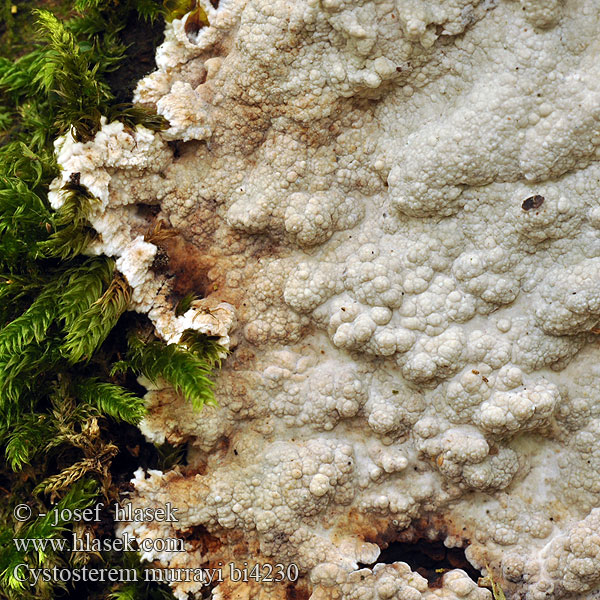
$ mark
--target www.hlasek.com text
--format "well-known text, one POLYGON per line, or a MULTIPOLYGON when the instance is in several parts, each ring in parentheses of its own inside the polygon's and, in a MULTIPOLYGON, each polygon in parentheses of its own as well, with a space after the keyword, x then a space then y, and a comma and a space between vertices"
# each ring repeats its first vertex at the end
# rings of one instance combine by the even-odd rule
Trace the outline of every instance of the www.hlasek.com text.
POLYGON ((178 538, 145 538, 141 539, 133 537, 125 531, 122 536, 115 538, 98 539, 86 532, 84 536, 80 537, 74 532, 70 539, 65 537, 47 538, 13 538, 13 542, 18 552, 26 552, 30 550, 43 553, 49 550, 56 552, 70 551, 75 552, 104 552, 108 551, 123 552, 134 552, 139 550, 143 552, 168 552, 172 553, 185 552, 185 540, 178 538))

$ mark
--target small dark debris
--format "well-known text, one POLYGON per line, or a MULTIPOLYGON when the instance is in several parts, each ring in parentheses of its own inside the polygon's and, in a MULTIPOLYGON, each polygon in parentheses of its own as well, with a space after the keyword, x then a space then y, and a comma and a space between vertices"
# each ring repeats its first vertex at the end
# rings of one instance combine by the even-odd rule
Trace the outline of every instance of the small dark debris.
POLYGON ((219 0, 210 0, 210 2, 213 8, 217 9, 219 5, 219 0))
POLYGON ((523 210, 527 211, 541 207, 544 202, 545 198, 540 195, 536 195, 529 197, 523 201, 522 206, 523 210))
POLYGON ((154 271, 161 272, 165 272, 169 265, 169 257, 166 251, 161 247, 159 245, 151 267, 154 271))
POLYGON ((86 186, 81 184, 80 176, 80 172, 75 172, 70 174, 69 180, 62 188, 62 190, 67 191, 74 192, 88 198, 93 198, 86 186))

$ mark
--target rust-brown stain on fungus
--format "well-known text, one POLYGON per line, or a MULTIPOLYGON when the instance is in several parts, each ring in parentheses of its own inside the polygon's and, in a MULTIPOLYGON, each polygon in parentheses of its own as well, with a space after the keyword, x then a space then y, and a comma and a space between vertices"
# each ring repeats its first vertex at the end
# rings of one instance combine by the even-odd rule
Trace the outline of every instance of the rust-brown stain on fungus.
POLYGON ((200 252, 197 247, 180 237, 164 240, 161 245, 166 249, 169 259, 169 270, 175 277, 172 283, 172 291, 176 294, 182 296, 189 292, 193 292, 199 297, 206 297, 210 294, 216 282, 209 280, 208 273, 215 263, 215 259, 200 252))
POLYGON ((285 600, 308 600, 311 594, 307 587, 300 582, 292 583, 290 582, 285 589, 285 600))
POLYGON ((204 554, 214 554, 219 552, 224 544, 217 537, 213 535, 202 525, 196 525, 181 531, 180 530, 178 537, 185 540, 190 546, 188 550, 200 550, 204 554))

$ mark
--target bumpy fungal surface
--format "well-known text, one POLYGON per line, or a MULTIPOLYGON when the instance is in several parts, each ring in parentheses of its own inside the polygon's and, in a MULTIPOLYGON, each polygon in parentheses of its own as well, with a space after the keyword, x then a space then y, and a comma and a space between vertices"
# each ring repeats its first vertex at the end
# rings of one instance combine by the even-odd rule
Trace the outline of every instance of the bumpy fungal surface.
MULTIPOLYGON (((158 134, 108 123, 91 143, 58 142, 64 181, 75 171, 100 200, 92 220, 102 237, 95 250, 113 255, 134 288, 134 307, 149 314, 161 335, 172 341, 198 317, 206 332, 219 336, 233 349, 216 383, 219 405, 196 413, 169 389, 150 389, 147 398, 152 410, 142 429, 151 440, 190 444, 188 465, 168 472, 137 473, 132 501, 139 507, 170 502, 180 510, 178 523, 134 523, 124 528, 137 537, 184 538, 187 551, 146 553, 145 558, 164 568, 216 568, 220 564, 296 564, 301 576, 298 582, 277 583, 225 580, 212 588, 212 598, 347 600, 489 600, 492 594, 457 568, 444 573, 436 588, 406 562, 378 563, 379 552, 390 544, 433 538, 464 549, 469 562, 501 585, 508 597, 530 600, 597 597, 600 581, 600 360, 596 327, 600 319, 600 13, 597 0, 225 0, 201 3, 211 24, 201 28, 187 26, 187 16, 170 24, 157 57, 159 69, 139 83, 135 97, 169 119, 170 129, 158 134), (143 240, 144 231, 159 217, 179 234, 160 245, 143 240), (192 290, 204 297, 184 315, 174 315, 175 299, 192 290)), ((207 586, 194 580, 172 583, 178 599, 206 594, 207 586)))

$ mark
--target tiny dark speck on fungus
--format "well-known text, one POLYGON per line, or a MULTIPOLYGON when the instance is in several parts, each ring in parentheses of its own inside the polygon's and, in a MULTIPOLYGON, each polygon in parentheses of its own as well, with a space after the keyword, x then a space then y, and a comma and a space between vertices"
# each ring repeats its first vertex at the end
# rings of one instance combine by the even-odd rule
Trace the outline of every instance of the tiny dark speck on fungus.
POLYGON ((522 206, 523 210, 527 211, 541 207, 544 202, 545 198, 540 195, 536 195, 529 197, 523 201, 522 206))

